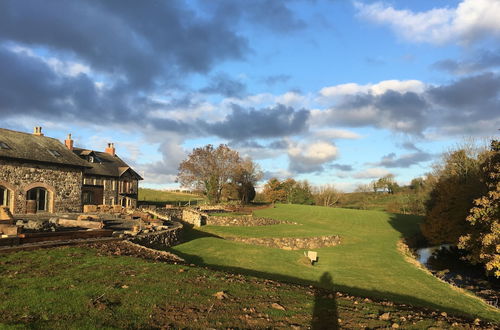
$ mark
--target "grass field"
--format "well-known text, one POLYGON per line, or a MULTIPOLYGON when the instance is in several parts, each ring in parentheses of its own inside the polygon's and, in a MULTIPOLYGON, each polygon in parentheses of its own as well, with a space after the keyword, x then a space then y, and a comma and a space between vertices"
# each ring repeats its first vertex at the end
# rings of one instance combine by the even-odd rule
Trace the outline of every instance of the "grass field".
POLYGON ((389 194, 387 193, 361 192, 355 192, 353 193, 349 193, 343 194, 338 206, 343 208, 360 209, 367 210, 388 211, 394 203, 399 203, 404 202, 406 198, 406 194, 402 193, 389 194))
POLYGON ((199 203, 205 199, 201 196, 187 193, 175 192, 159 190, 144 188, 139 188, 138 198, 140 202, 144 202, 154 204, 164 205, 165 204, 172 204, 176 205, 180 203, 180 204, 184 205, 190 203, 193 205, 199 203))
MULTIPOLYGON (((396 323, 405 329, 448 328, 454 323, 458 326, 470 326, 467 321, 441 316, 436 312, 363 299, 314 288, 285 284, 257 278, 220 272, 202 268, 168 264, 122 255, 127 246, 120 243, 109 243, 90 247, 64 247, 0 255, 0 329, 113 329, 117 328, 136 329, 207 328, 277 328, 288 329, 294 326, 301 328, 331 329, 338 325, 348 328, 386 328, 396 323), (386 319, 379 319, 383 313, 391 315, 386 319)), ((331 280, 327 275, 322 275, 322 282, 327 284, 331 280)))
POLYGON ((333 285, 329 288, 361 296, 372 297, 420 306, 426 306, 451 313, 500 321, 500 313, 471 294, 454 288, 407 261, 404 256, 397 248, 398 241, 404 236, 409 236, 417 232, 421 217, 398 215, 375 211, 365 211, 295 205, 277 205, 277 207, 257 211, 256 215, 294 221, 300 225, 282 225, 254 227, 222 227, 208 226, 190 233, 191 241, 174 247, 172 251, 193 263, 262 277, 307 284, 322 285, 319 278, 325 273, 331 275, 333 285), (337 234, 342 237, 342 244, 335 247, 318 249, 319 261, 317 265, 311 266, 303 262, 302 251, 291 251, 244 244, 221 239, 230 236, 259 237, 310 237, 337 234))

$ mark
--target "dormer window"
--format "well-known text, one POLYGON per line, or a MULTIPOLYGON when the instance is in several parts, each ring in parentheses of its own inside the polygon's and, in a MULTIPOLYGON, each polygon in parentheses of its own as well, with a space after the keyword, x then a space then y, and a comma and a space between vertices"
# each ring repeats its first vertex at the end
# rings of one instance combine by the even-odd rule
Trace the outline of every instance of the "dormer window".
POLYGON ((58 152, 60 151, 49 149, 49 151, 48 149, 49 153, 55 157, 59 157, 63 156, 58 152))
POLYGON ((0 149, 10 150, 11 148, 7 143, 0 141, 0 149))
POLYGON ((88 160, 89 162, 94 163, 94 161, 95 161, 93 156, 88 156, 88 160))

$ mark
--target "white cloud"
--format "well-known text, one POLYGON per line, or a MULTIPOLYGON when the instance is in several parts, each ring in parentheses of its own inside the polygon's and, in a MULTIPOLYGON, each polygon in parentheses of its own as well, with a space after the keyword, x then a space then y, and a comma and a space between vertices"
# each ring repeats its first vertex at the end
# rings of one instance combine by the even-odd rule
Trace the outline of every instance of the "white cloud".
POLYGON ((391 172, 386 169, 382 168, 369 168, 362 171, 355 173, 353 177, 359 179, 374 179, 382 177, 386 175, 391 174, 391 172))
POLYGON ((358 139, 362 137, 362 136, 354 132, 346 130, 338 129, 321 129, 319 130, 318 130, 314 133, 316 137, 323 139, 358 139))
POLYGON ((332 160, 336 157, 338 152, 338 148, 332 144, 324 141, 314 142, 316 143, 306 144, 301 144, 293 146, 288 150, 289 155, 296 157, 297 156, 301 156, 313 160, 320 162, 324 162, 332 160))
POLYGON ((375 95, 381 95, 390 90, 401 93, 410 92, 421 93, 425 88, 425 84, 418 80, 384 80, 386 81, 381 81, 375 84, 368 84, 362 85, 354 83, 341 84, 322 88, 319 93, 319 101, 325 102, 329 102, 343 96, 364 93, 375 95))
POLYGON ((290 171, 296 173, 309 173, 323 170, 323 166, 324 164, 337 158, 338 154, 338 148, 332 143, 324 141, 317 141, 309 143, 304 142, 300 143, 290 143, 288 151, 290 171))
POLYGON ((369 4, 354 2, 356 8, 360 17, 376 23, 387 24, 405 39, 416 42, 426 42, 438 44, 449 42, 469 43, 493 36, 500 36, 500 0, 464 0, 455 8, 437 8, 422 12, 415 12, 408 10, 401 10, 380 2, 369 4))
POLYGON ((287 106, 298 107, 302 107, 307 102, 306 97, 298 93, 294 92, 288 92, 284 94, 277 97, 276 98, 275 102, 278 103, 283 104, 287 106))

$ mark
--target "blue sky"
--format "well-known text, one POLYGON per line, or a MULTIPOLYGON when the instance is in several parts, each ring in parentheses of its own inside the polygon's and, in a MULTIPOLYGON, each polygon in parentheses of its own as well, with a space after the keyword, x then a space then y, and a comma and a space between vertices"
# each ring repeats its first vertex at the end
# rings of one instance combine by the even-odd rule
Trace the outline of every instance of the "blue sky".
POLYGON ((402 185, 428 172, 441 153, 468 137, 482 139, 497 136, 500 125, 500 0, 430 1, 373 1, 311 0, 279 1, 247 0, 192 1, 1 1, 0 9, 0 127, 29 132, 33 126, 43 125, 45 134, 62 140, 71 132, 77 146, 103 150, 108 142, 115 142, 117 153, 146 177, 143 186, 162 188, 176 187, 177 166, 195 146, 224 143, 259 162, 266 177, 306 179, 315 185, 332 184, 346 191, 391 172, 402 185))

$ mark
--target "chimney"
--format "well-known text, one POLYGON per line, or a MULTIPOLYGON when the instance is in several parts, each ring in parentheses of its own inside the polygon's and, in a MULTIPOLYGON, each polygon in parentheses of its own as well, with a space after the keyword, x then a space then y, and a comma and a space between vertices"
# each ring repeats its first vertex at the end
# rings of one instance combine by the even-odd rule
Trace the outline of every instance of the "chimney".
POLYGON ((115 150, 116 152, 114 145, 114 143, 108 143, 108 147, 105 150, 105 152, 113 156, 115 156, 115 150))
POLYGON ((42 127, 40 126, 36 126, 35 128, 34 126, 34 130, 33 134, 37 136, 43 136, 44 134, 42 132, 42 127))
POLYGON ((74 142, 72 138, 71 134, 68 134, 66 141, 65 139, 65 144, 68 149, 72 151, 73 151, 73 142, 74 142))

